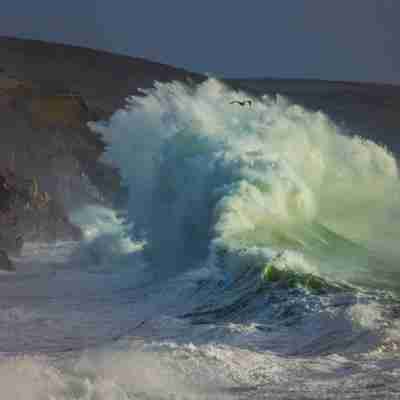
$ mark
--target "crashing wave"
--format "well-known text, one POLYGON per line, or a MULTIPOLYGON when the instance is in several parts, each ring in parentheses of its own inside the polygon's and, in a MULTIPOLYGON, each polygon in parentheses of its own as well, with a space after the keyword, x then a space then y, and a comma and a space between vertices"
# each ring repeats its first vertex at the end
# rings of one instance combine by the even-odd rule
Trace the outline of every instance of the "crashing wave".
MULTIPOLYGON (((180 83, 156 84, 154 89, 143 90, 143 96, 130 97, 126 108, 115 113, 108 123, 93 123, 90 128, 102 134, 109 143, 107 156, 120 167, 123 178, 130 191, 129 217, 135 224, 134 236, 147 240, 146 253, 156 269, 165 273, 183 270, 201 263, 217 265, 234 275, 250 265, 259 269, 282 251, 297 253, 302 260, 302 265, 322 277, 375 285, 390 285, 398 271, 396 266, 400 256, 397 243, 400 236, 398 207, 400 190, 396 161, 387 149, 357 136, 345 136, 322 112, 311 112, 279 96, 253 99, 252 107, 236 107, 229 102, 247 95, 233 91, 213 78, 194 88, 180 83)), ((295 271, 300 263, 294 263, 290 268, 295 271)))

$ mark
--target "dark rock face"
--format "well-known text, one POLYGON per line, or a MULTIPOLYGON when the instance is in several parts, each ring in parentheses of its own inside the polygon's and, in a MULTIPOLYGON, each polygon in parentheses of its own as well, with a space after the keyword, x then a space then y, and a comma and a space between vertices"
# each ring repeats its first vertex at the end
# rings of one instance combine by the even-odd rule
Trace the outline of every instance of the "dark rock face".
POLYGON ((89 110, 82 97, 77 94, 67 93, 60 93, 60 94, 36 96, 32 98, 30 105, 31 120, 33 127, 37 128, 46 127, 44 128, 55 127, 53 128, 61 127, 80 128, 88 119, 89 110))
POLYGON ((4 172, 0 176, 0 249, 10 251, 17 249, 18 223, 18 218, 14 206, 17 200, 17 193, 15 183, 10 178, 8 173, 4 172))
MULTIPOLYGON (((90 201, 85 189, 86 183, 81 179, 83 174, 97 176, 98 160, 104 150, 105 146, 98 136, 90 131, 86 125, 91 116, 90 111, 83 98, 76 93, 55 91, 43 93, 40 86, 24 80, 0 75, 0 161, 0 249, 17 254, 21 250, 24 240, 34 241, 77 240, 81 238, 81 231, 68 220, 68 210, 90 201)), ((113 169, 105 167, 106 171, 113 169)))
POLYGON ((29 40, 22 40, 0 37, 0 245, 4 260, 3 264, 7 266, 5 251, 17 254, 21 249, 24 241, 80 240, 82 231, 68 220, 69 211, 88 203, 121 204, 124 194, 118 169, 99 160, 106 147, 101 137, 87 128, 87 122, 107 118, 118 108, 124 106, 126 96, 138 93, 137 89, 153 86, 154 81, 184 80, 190 77, 194 80, 203 79, 198 75, 165 65, 93 50, 29 40))
POLYGON ((35 240, 50 241, 60 239, 66 239, 77 240, 81 238, 81 233, 79 228, 71 224, 66 215, 66 211, 59 202, 51 198, 48 192, 42 191, 36 177, 29 179, 17 175, 9 169, 6 169, 0 173, 0 249, 16 254, 20 252, 23 245, 24 239, 35 241, 35 240))
MULTIPOLYGON (((192 85, 204 81, 206 77, 173 67, 140 59, 77 47, 35 41, 0 37, 0 250, 18 252, 24 240, 80 239, 81 231, 68 221, 68 212, 86 203, 121 204, 126 197, 118 169, 100 160, 106 146, 101 137, 87 128, 87 122, 107 118, 117 109, 123 107, 128 96, 140 94, 139 88, 153 87, 154 81, 184 81, 192 85)), ((310 109, 320 109, 328 114, 340 125, 342 120, 351 131, 367 133, 373 140, 385 144, 399 155, 400 147, 398 136, 400 129, 400 88, 389 85, 359 84, 354 83, 292 80, 250 80, 224 80, 229 86, 246 91, 254 96, 283 94, 310 109)))
POLYGON ((139 93, 137 88, 147 88, 153 86, 154 81, 190 80, 197 82, 204 80, 204 76, 186 71, 186 70, 142 59, 74 46, 56 44, 35 40, 23 40, 12 38, 0 37, 0 65, 7 74, 27 82, 33 82, 32 86, 40 86, 40 91, 52 94, 56 92, 70 93, 77 92, 84 98, 89 109, 107 117, 117 109, 124 106, 126 97, 139 93))
POLYGON ((0 270, 10 271, 14 271, 15 269, 7 254, 4 250, 0 250, 0 270))

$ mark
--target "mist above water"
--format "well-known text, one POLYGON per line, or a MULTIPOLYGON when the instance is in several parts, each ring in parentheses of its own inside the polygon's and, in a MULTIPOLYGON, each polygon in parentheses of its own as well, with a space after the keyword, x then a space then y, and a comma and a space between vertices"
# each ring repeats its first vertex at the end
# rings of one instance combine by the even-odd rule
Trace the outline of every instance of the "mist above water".
MULTIPOLYGON (((397 265, 400 255, 396 244, 400 236, 398 207, 400 190, 396 160, 388 150, 359 136, 345 136, 324 113, 309 111, 280 97, 264 96, 243 107, 230 102, 249 98, 247 94, 231 90, 215 79, 210 79, 197 87, 188 86, 182 83, 156 84, 154 89, 143 90, 143 95, 129 98, 126 108, 115 113, 107 123, 91 124, 92 129, 103 134, 109 144, 107 157, 120 166, 124 181, 130 189, 129 218, 136 224, 133 234, 146 240, 146 250, 157 270, 178 271, 200 263, 218 262, 220 252, 233 256, 223 257, 224 268, 233 271, 251 263, 257 268, 279 252, 284 251, 297 254, 309 266, 305 268, 334 278, 372 283, 381 268, 387 284, 391 273, 397 274, 397 265)), ((378 277, 375 286, 381 284, 378 277)))

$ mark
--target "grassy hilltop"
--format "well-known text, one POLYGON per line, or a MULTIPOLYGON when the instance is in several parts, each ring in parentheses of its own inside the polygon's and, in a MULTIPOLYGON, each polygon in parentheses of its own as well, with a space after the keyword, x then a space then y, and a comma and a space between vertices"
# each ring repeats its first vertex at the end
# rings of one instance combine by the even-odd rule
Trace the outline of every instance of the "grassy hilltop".
MULTIPOLYGON (((106 148, 101 137, 88 130, 87 122, 107 118, 119 108, 124 106, 126 97, 138 93, 138 88, 150 88, 155 81, 189 80, 200 83, 205 77, 185 70, 141 59, 101 51, 39 41, 0 37, 0 267, 11 268, 6 253, 19 251, 25 240, 54 240, 80 237, 79 229, 68 221, 68 211, 90 201, 115 202, 121 189, 118 169, 102 162, 101 156, 106 148)), ((400 87, 388 85, 302 80, 258 79, 225 80, 233 88, 245 90, 255 96, 280 93, 311 109, 322 110, 351 132, 362 133, 400 154, 400 87)))

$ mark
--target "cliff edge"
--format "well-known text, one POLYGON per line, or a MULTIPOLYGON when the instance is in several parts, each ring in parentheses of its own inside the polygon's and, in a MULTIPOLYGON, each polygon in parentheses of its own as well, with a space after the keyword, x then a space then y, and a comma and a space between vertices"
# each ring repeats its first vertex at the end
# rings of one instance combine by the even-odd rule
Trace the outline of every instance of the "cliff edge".
POLYGON ((164 81, 192 79, 201 79, 201 77, 176 68, 143 60, 77 47, 11 38, 0 38, 0 264, 0 268, 12 269, 6 255, 20 252, 24 241, 49 241, 63 239, 79 239, 81 231, 68 220, 68 211, 88 202, 114 203, 120 199, 122 191, 120 176, 117 169, 100 160, 106 146, 102 139, 87 127, 87 122, 106 118, 123 105, 127 96, 137 93, 137 89, 152 86, 155 80, 164 81))

